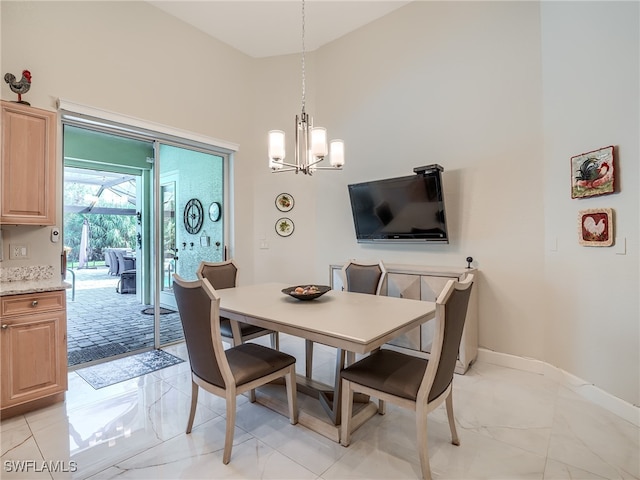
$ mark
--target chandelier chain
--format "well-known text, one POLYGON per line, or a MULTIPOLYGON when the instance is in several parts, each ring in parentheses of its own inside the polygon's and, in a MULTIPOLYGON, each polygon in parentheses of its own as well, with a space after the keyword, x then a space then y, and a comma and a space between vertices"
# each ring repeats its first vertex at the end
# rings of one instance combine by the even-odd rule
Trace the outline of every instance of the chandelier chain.
POLYGON ((305 2, 306 1, 302 0, 302 56, 301 60, 302 66, 302 113, 305 113, 306 97, 306 86, 305 55, 305 2))

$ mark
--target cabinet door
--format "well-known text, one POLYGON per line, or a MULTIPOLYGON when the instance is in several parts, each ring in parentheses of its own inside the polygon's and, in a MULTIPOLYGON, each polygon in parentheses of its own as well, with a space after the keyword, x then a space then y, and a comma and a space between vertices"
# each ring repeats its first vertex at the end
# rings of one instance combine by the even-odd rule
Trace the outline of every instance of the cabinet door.
POLYGON ((8 102, 2 102, 2 129, 1 178, 2 192, 0 216, 0 224, 55 225, 56 165, 56 113, 8 102))
POLYGON ((65 311, 18 317, 5 317, 0 331, 2 351, 2 381, 1 404, 3 408, 65 391, 67 387, 66 365, 67 361, 65 332, 66 328, 66 320, 65 311))
MULTIPOLYGON (((394 297, 419 300, 421 298, 420 293, 420 276, 407 274, 395 274, 391 273, 387 275, 387 296, 394 297)), ((389 344, 408 348, 416 350, 420 350, 421 342, 421 327, 417 327, 387 343, 389 344)))
MULTIPOLYGON (((447 282, 452 279, 451 277, 429 276, 421 276, 421 300, 434 302, 444 288, 447 282)), ((434 335, 435 322, 427 322, 421 326, 421 350, 430 353, 434 335)))

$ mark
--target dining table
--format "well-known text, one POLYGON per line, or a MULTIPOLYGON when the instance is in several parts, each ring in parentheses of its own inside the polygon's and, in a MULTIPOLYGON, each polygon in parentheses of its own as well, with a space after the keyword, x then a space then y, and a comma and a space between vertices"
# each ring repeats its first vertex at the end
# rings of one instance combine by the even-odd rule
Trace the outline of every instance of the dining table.
MULTIPOLYGON (((242 322, 291 335, 336 348, 335 385, 325 384, 305 375, 297 375, 298 392, 318 398, 326 414, 325 419, 300 409, 298 423, 338 442, 339 438, 341 388, 340 373, 347 359, 353 359, 356 354, 367 354, 381 347, 390 340, 434 318, 436 309, 434 302, 332 290, 313 300, 300 300, 282 292, 291 285, 272 282, 216 290, 220 300, 220 315, 234 321, 242 322)), ((377 412, 377 406, 366 397, 360 396, 355 399, 352 422, 354 430, 377 412)), ((259 396, 259 402, 286 415, 286 406, 268 397, 259 396)))

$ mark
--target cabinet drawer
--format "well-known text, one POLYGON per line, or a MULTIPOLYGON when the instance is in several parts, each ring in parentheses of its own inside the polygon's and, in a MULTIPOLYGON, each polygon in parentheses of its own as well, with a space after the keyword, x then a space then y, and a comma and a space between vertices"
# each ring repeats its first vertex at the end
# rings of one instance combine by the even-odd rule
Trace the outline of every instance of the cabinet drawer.
POLYGON ((3 317, 11 315, 18 315, 39 313, 66 309, 66 299, 65 290, 60 291, 45 292, 30 294, 14 295, 2 297, 0 311, 3 317))

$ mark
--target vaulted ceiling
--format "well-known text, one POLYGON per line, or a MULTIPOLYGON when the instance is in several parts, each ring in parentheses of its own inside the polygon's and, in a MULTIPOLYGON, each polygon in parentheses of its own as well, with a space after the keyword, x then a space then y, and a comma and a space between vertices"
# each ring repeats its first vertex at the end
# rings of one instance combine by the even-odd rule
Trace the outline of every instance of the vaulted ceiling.
MULTIPOLYGON (((270 0, 254 1, 239 0, 227 1, 163 1, 147 1, 156 7, 212 36, 252 57, 258 58, 296 53, 302 51, 302 2, 293 0, 274 1, 270 0)), ((403 0, 359 0, 343 1, 321 0, 305 0, 305 50, 312 51, 409 3, 403 0)))

